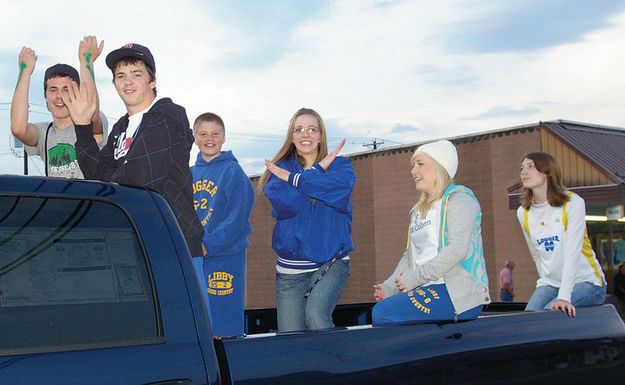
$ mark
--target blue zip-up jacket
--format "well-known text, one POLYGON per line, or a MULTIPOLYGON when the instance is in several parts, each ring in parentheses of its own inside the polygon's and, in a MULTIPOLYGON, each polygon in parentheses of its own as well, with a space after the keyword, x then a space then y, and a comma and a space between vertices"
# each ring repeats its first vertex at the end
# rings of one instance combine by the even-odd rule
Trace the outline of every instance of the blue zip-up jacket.
POLYGON ((287 268, 304 270, 317 268, 334 257, 341 258, 354 249, 351 233, 352 212, 351 193, 354 187, 356 178, 350 160, 344 157, 337 157, 326 171, 317 163, 312 168, 304 170, 297 160, 294 154, 276 165, 291 172, 287 183, 271 174, 263 190, 272 205, 272 215, 277 221, 273 231, 272 246, 278 257, 278 265, 287 268))
POLYGON ((205 161, 199 152, 195 165, 191 169, 193 180, 193 192, 195 209, 204 228, 202 242, 207 251, 207 257, 221 256, 244 252, 249 245, 247 238, 251 231, 250 217, 254 201, 254 192, 251 182, 242 169, 231 151, 222 151, 220 155, 209 162, 205 161))

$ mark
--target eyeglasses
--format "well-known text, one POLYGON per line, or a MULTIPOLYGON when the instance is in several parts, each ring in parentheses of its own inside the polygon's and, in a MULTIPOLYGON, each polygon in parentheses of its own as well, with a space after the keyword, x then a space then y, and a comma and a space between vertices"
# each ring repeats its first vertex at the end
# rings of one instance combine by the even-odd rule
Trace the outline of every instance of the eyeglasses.
POLYGON ((295 134, 303 134, 305 131, 309 134, 315 134, 320 132, 320 131, 319 127, 311 125, 306 127, 300 126, 294 127, 292 131, 295 134))

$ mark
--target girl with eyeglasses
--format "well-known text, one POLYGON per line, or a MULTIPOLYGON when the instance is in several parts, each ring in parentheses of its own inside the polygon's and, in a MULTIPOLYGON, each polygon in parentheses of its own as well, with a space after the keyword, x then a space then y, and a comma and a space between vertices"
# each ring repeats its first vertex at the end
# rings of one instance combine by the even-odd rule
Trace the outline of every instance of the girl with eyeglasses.
POLYGON ((271 161, 266 161, 266 169, 259 182, 258 189, 262 190, 272 205, 272 215, 276 220, 272 241, 272 246, 277 255, 276 300, 279 332, 333 328, 332 313, 346 286, 350 271, 349 254, 354 248, 351 236, 352 208, 351 195, 356 179, 351 163, 348 158, 336 156, 346 141, 342 140, 335 150, 329 153, 325 127, 321 116, 312 109, 302 108, 295 113, 289 123, 286 139, 278 152, 271 161))

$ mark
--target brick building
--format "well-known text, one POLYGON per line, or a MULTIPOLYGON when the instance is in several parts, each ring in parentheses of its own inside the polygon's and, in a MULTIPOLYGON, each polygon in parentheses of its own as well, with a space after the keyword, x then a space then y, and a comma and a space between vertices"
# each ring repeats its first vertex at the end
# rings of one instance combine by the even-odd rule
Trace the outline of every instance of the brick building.
MULTIPOLYGON (((516 216, 520 162, 523 155, 532 151, 544 151, 553 155, 563 167, 565 184, 586 200, 588 214, 605 214, 605 208, 625 203, 625 130, 594 125, 564 121, 551 121, 452 138, 448 138, 458 147, 459 166, 455 182, 472 188, 479 200, 483 211, 483 230, 484 249, 493 300, 498 300, 498 272, 508 258, 516 262, 514 277, 517 300, 526 301, 533 291, 537 275, 526 246, 516 216)), ((357 184, 352 196, 353 204, 353 222, 352 233, 357 249, 351 254, 352 268, 349 283, 340 303, 372 302, 372 284, 383 281, 393 270, 405 247, 409 212, 417 198, 410 172, 409 160, 415 149, 422 143, 364 152, 350 155, 357 177, 357 184)), ((275 256, 271 248, 271 236, 274 224, 269 203, 265 197, 257 197, 251 220, 253 226, 248 253, 246 308, 275 307, 275 256)), ((588 222, 589 235, 607 273, 611 273, 611 259, 603 256, 610 250, 611 242, 625 239, 625 222, 588 222)), ((251 179, 256 185, 258 176, 251 179)))

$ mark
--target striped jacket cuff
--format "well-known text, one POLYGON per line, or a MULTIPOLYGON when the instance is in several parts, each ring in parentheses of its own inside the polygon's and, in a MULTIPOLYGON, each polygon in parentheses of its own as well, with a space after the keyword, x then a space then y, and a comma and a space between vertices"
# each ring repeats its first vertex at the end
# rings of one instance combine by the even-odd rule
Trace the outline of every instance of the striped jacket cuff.
POLYGON ((290 173, 288 181, 288 183, 295 187, 298 187, 299 183, 299 180, 301 176, 301 173, 297 172, 299 173, 290 173))

